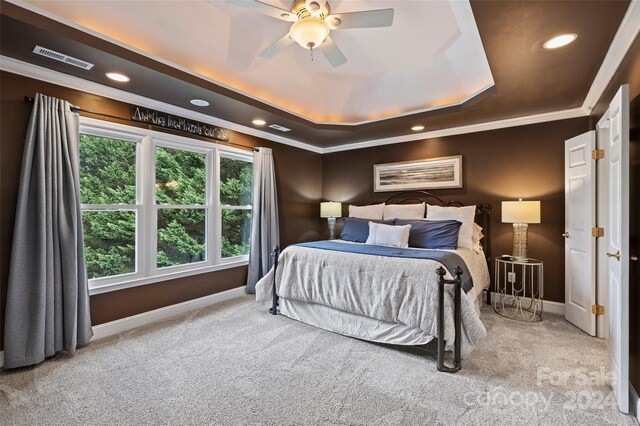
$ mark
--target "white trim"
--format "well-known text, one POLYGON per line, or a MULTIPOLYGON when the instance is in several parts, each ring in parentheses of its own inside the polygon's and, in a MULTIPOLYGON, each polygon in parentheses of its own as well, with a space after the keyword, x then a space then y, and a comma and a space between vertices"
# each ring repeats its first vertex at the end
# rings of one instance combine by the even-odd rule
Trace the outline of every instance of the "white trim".
POLYGON ((638 412, 638 407, 640 407, 640 401, 637 393, 630 380, 629 385, 629 402, 630 414, 634 416, 640 424, 640 416, 638 412))
POLYGON ((232 289, 199 298, 145 312, 99 325, 93 326, 93 336, 92 341, 133 329, 158 321, 191 311, 212 305, 242 296, 246 294, 246 285, 232 289))
POLYGON ((323 154, 371 147, 383 145, 394 144, 440 137, 479 132, 527 125, 588 116, 589 114, 582 108, 571 109, 500 120, 456 127, 436 130, 368 141, 328 147, 323 149, 323 154))
MULTIPOLYGON (((543 313, 551 314, 555 314, 564 316, 565 312, 565 305, 564 303, 547 300, 543 300, 543 313)), ((498 302, 500 295, 499 293, 492 292, 492 306, 498 302)), ((524 297, 522 298, 525 302, 529 302, 531 299, 528 297, 524 297)), ((486 305, 486 292, 483 292, 483 300, 486 305)))
POLYGON ((638 34, 640 31, 640 1, 633 0, 630 5, 613 40, 585 99, 582 106, 591 113, 595 105, 598 101, 620 65, 638 34))
POLYGON ((8 57, 0 55, 0 70, 69 88, 94 94, 130 104, 134 104, 203 122, 211 125, 218 126, 261 138, 318 153, 323 153, 321 148, 292 139, 276 135, 270 133, 181 107, 145 97, 119 89, 90 81, 8 57))

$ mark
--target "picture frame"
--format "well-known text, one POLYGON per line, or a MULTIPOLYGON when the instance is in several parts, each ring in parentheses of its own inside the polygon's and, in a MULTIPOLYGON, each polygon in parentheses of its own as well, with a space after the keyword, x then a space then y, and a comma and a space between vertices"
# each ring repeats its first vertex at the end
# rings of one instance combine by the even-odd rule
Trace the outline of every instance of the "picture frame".
POLYGON ((374 165, 374 192, 385 192, 413 190, 463 188, 462 155, 452 156, 410 161, 374 165))

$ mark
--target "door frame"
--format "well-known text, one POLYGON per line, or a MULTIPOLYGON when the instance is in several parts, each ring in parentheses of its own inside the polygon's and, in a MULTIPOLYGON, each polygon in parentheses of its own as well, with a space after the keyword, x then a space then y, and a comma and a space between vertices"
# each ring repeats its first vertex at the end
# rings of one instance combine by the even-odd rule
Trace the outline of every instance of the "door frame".
MULTIPOLYGON (((608 289, 606 285, 608 273, 608 259, 606 255, 607 247, 606 238, 596 238, 596 303, 604 307, 606 313, 608 310, 608 289)), ((596 185, 596 226, 601 228, 608 229, 607 210, 608 185, 607 161, 598 160, 595 167, 596 185)), ((608 108, 596 125, 596 149, 601 149, 605 151, 605 157, 606 159, 607 146, 606 141, 608 140, 610 123, 609 116, 609 110, 608 108)), ((608 315, 600 316, 599 314, 596 318, 596 337, 607 340, 608 336, 608 315)))

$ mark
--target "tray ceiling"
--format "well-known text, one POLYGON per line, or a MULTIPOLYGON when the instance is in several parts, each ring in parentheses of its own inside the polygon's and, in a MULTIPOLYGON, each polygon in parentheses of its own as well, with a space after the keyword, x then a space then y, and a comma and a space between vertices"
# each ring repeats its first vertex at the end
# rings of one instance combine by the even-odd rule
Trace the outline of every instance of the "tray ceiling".
MULTIPOLYGON (((251 12, 220 0, 159 2, 141 1, 28 1, 33 5, 130 46, 213 80, 237 91, 317 123, 358 124, 461 104, 494 85, 493 78, 471 8, 467 1, 391 1, 335 0, 330 2, 333 13, 388 8, 395 8, 393 27, 335 31, 330 35, 349 60, 346 64, 333 69, 319 51, 312 62, 308 51, 294 44, 271 59, 259 58, 258 53, 288 32, 289 23, 251 12)), ((289 9, 291 1, 264 0, 277 7, 289 9)))

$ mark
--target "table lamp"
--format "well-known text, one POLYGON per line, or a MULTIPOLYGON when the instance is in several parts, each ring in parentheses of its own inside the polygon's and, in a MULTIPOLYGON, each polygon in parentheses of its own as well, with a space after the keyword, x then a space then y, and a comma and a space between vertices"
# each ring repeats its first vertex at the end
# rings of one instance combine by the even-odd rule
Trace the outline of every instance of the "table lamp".
POLYGON ((333 202, 320 202, 320 216, 323 218, 327 218, 329 229, 330 239, 335 239, 335 230, 336 218, 342 217, 342 204, 339 202, 333 202))
POLYGON ((540 210, 540 201, 520 201, 502 201, 502 223, 512 223, 514 228, 513 239, 513 248, 512 255, 515 260, 522 261, 526 261, 527 257, 527 238, 528 224, 541 223, 540 210))

